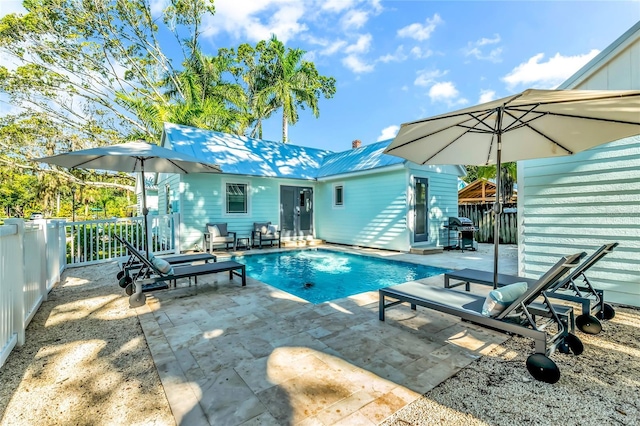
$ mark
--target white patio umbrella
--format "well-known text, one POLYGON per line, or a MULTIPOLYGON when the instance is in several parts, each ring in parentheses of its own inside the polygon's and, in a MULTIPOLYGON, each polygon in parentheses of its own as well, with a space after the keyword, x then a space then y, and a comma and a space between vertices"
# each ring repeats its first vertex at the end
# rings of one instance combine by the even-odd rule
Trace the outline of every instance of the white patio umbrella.
MULTIPOLYGON (((116 171, 132 173, 137 172, 141 173, 142 196, 145 236, 145 251, 149 257, 148 211, 146 204, 146 194, 144 172, 188 174, 193 173, 218 173, 222 170, 217 166, 205 163, 194 157, 152 144, 138 141, 63 153, 53 156, 36 159, 34 161, 52 164, 71 169, 90 169, 116 171)), ((141 291, 133 295, 131 301, 144 301, 143 297, 137 296, 141 291)))
MULTIPOLYGON (((500 162, 569 155, 608 142, 640 134, 640 91, 591 91, 569 90, 540 90, 530 89, 521 93, 476 106, 403 124, 397 136, 387 148, 384 153, 401 157, 418 164, 497 165, 496 186, 500 190, 500 162)), ((494 289, 497 284, 498 267, 499 217, 501 212, 500 193, 493 208, 496 215, 494 230, 494 289)))

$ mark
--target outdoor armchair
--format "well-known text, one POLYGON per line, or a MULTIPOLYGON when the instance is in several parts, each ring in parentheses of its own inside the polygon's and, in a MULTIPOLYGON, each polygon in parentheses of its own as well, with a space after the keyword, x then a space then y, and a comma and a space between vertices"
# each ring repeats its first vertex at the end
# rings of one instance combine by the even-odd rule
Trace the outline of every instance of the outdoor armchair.
POLYGON ((252 239, 252 246, 262 248, 263 244, 269 243, 270 246, 273 246, 276 241, 280 249, 281 245, 281 236, 279 231, 277 225, 272 225, 271 222, 258 222, 253 224, 252 239))
POLYGON ((224 245, 227 250, 231 248, 235 249, 236 245, 236 232, 230 232, 227 228, 227 223, 207 223, 204 237, 205 248, 209 246, 209 252, 213 252, 214 246, 224 245))

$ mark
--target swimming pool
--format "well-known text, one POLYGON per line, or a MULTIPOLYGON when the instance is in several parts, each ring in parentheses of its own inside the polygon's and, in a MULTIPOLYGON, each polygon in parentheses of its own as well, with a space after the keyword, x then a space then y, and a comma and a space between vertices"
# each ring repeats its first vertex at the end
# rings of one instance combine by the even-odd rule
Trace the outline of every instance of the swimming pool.
POLYGON ((358 255, 323 249, 306 249, 291 251, 241 256, 237 256, 233 259, 246 265, 246 272, 248 276, 316 304, 378 289, 385 287, 449 272, 449 270, 430 266, 390 260, 369 256, 358 255))

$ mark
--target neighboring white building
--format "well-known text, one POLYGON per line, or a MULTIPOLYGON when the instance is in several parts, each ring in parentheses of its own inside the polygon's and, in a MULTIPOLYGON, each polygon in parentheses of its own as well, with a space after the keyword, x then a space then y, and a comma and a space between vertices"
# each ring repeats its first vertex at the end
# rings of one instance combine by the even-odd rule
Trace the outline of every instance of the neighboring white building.
MULTIPOLYGON (((563 255, 578 251, 585 251, 589 254, 606 242, 619 241, 619 247, 595 265, 587 274, 597 287, 604 290, 607 301, 640 307, 640 135, 603 145, 572 156, 522 161, 518 162, 519 262, 519 274, 537 277, 563 255)), ((610 90, 640 90, 640 21, 561 85, 559 89, 610 90)))

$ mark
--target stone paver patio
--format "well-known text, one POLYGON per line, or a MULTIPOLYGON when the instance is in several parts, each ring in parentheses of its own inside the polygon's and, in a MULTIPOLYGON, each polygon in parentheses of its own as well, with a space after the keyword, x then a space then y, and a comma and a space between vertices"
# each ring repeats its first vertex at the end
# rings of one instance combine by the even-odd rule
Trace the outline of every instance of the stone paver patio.
MULTIPOLYGON (((141 324, 176 422, 187 425, 274 425, 289 424, 312 425, 371 425, 379 423, 505 340, 505 335, 462 322, 457 318, 420 308, 415 312, 403 304, 388 310, 385 323, 378 320, 378 293, 372 292, 315 305, 248 277, 247 287, 241 287, 238 279, 230 281, 226 273, 201 278, 197 286, 148 294, 147 305, 137 309, 141 324)), ((455 269, 467 267, 491 270, 492 257, 476 252, 452 252, 423 256, 371 250, 357 250, 396 259, 455 269)), ((515 256, 501 258, 501 272, 514 273, 516 268, 515 256)), ((440 288, 443 284, 442 275, 420 281, 440 288)))

